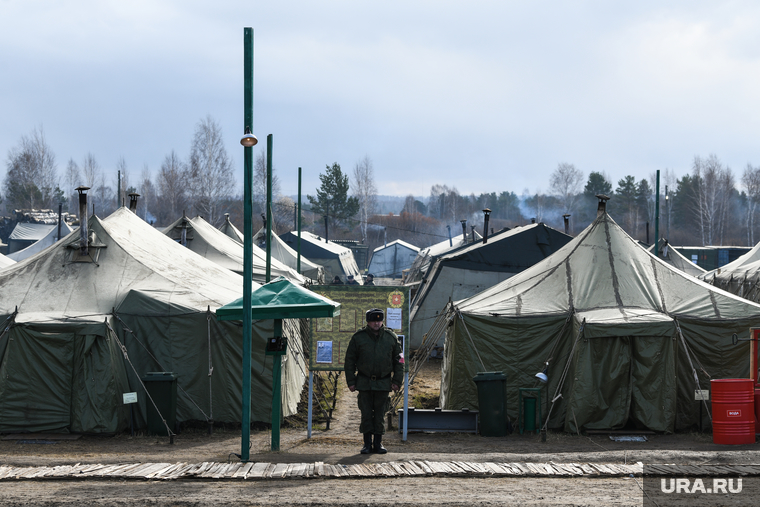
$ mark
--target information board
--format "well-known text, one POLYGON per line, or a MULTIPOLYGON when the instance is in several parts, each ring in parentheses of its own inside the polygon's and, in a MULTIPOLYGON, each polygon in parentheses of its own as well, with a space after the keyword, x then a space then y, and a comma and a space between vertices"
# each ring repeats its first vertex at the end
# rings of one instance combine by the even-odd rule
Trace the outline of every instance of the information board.
POLYGON ((384 325, 399 335, 404 353, 405 371, 408 371, 408 354, 409 322, 409 287, 396 286, 330 285, 311 286, 314 292, 341 304, 340 315, 333 318, 311 318, 310 371, 343 371, 346 349, 353 334, 366 325, 365 318, 366 311, 376 307, 384 311, 384 325))

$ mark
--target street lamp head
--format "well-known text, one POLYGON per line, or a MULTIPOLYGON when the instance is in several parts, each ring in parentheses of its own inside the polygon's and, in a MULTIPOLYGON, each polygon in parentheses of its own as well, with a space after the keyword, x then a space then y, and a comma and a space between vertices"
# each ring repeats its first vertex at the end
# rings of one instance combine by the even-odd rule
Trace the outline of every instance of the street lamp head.
POLYGON ((245 127, 245 135, 240 139, 240 144, 247 148, 255 146, 258 142, 257 138, 251 133, 250 127, 245 127))

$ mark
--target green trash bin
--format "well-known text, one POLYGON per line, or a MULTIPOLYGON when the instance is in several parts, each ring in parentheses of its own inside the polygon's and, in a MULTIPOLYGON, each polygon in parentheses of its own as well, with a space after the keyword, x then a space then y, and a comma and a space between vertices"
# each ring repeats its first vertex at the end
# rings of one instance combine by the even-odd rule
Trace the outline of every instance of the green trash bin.
POLYGON ((478 372, 473 380, 476 384, 478 391, 478 402, 480 422, 480 434, 484 436, 499 437, 508 435, 508 427, 506 405, 506 375, 502 372, 478 372))
POLYGON ((168 436, 167 429, 163 421, 164 418, 170 430, 174 433, 176 424, 177 394, 177 376, 172 372, 148 372, 142 379, 148 394, 153 401, 151 404, 150 398, 146 400, 147 408, 147 429, 149 433, 164 436, 168 436), (156 410, 157 407, 160 415, 156 410))

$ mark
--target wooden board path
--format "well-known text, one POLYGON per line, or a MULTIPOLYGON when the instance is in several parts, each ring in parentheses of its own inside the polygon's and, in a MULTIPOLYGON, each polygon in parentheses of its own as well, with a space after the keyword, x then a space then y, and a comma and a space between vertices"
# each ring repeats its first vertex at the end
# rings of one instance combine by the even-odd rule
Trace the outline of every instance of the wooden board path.
MULTIPOLYGON (((515 477, 520 476, 528 477, 629 476, 642 476, 643 464, 551 463, 517 463, 439 462, 419 460, 359 464, 340 464, 332 465, 321 462, 307 463, 216 463, 212 462, 184 463, 77 464, 55 466, 17 467, 0 465, 0 481, 19 480, 102 479, 161 480, 276 480, 322 478, 371 478, 439 476, 515 477)), ((689 473, 706 475, 727 474, 748 475, 754 472, 748 467, 723 465, 719 467, 694 466, 688 467, 689 473)), ((657 473, 658 468, 649 469, 657 473)), ((755 473, 760 474, 759 466, 755 473)))
MULTIPOLYGON (((30 467, 17 467, 0 465, 0 481, 21 480, 74 480, 97 479, 166 480, 277 480, 323 478, 372 478, 437 476, 510 477, 603 477, 640 476, 644 475, 644 465, 640 462, 632 464, 608 463, 553 463, 436 462, 421 460, 358 464, 292 463, 227 463, 221 462, 177 463, 82 464, 30 467)), ((760 465, 647 465, 646 475, 672 475, 675 468, 681 475, 698 476, 760 476, 760 465)))

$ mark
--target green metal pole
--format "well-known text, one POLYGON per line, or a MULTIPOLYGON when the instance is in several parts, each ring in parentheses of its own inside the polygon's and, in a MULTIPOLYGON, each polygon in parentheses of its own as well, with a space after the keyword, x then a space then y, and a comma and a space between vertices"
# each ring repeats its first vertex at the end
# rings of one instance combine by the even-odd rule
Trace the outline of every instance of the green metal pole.
POLYGON ((660 170, 656 170, 656 190, 655 197, 656 195, 655 216, 655 247, 654 251, 656 257, 659 257, 659 251, 658 247, 659 243, 659 217, 660 213, 659 206, 659 200, 660 178, 660 170))
POLYGON ((297 245, 297 269, 298 273, 301 273, 301 174, 302 170, 300 166, 298 169, 298 208, 297 231, 298 236, 297 245))
MULTIPOLYGON (((272 428, 271 439, 271 451, 280 451, 280 424, 281 402, 281 374, 282 354, 273 355, 273 367, 272 374, 273 378, 272 397, 272 415, 271 424, 272 428)), ((274 338, 282 337, 282 319, 274 319, 274 338)))
MULTIPOLYGON (((252 316, 251 312, 253 257, 252 241, 253 237, 252 208, 253 155, 251 147, 244 147, 244 265, 243 288, 243 338, 242 377, 242 419, 241 462, 247 462, 249 458, 251 408, 251 378, 252 316)), ((250 127, 252 132, 253 119, 253 28, 244 28, 244 127, 250 127)))
POLYGON ((270 283, 271 275, 271 250, 272 228, 272 157, 273 135, 270 133, 267 137, 267 211, 266 215, 267 221, 266 259, 266 276, 265 281, 270 283))

